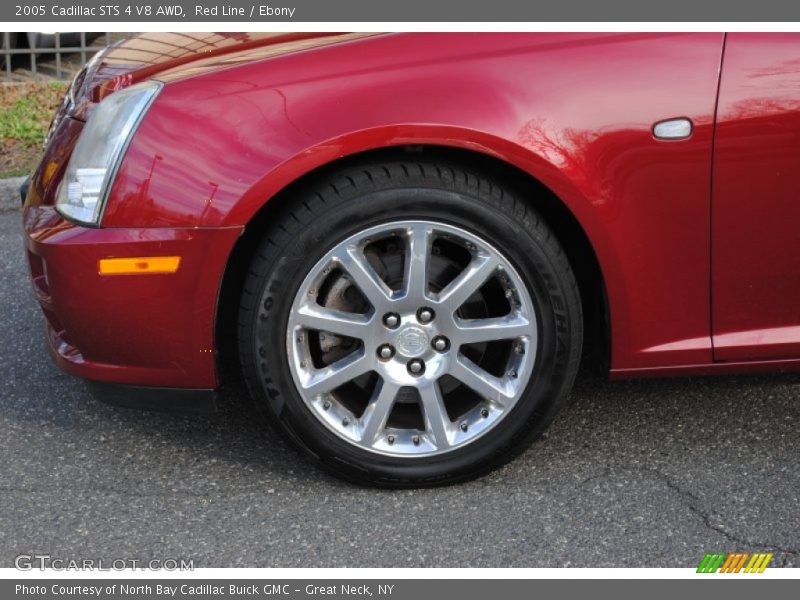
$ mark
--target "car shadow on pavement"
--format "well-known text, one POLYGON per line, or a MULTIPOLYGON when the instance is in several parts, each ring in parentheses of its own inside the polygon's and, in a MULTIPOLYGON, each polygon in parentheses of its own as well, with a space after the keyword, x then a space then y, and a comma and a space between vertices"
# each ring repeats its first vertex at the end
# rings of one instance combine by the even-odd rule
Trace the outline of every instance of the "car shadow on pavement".
MULTIPOLYGON (((800 379, 797 375, 749 376, 611 381, 584 368, 577 380, 569 402, 543 437, 502 472, 519 478, 522 463, 546 469, 548 457, 567 454, 580 464, 592 463, 602 452, 606 463, 622 448, 654 459, 680 452, 708 459, 714 448, 734 437, 742 444, 765 441, 759 434, 786 432, 775 424, 796 424, 800 379)), ((92 428, 124 430, 126 439, 148 439, 148 445, 168 445, 194 456, 196 461, 216 460, 258 471, 285 474, 308 473, 314 480, 323 477, 329 485, 346 485, 334 478, 323 475, 299 454, 255 409, 242 385, 227 385, 219 394, 217 412, 209 414, 185 414, 114 407, 95 400, 81 381, 63 374, 50 364, 45 348, 39 348, 28 357, 31 363, 42 363, 38 380, 22 387, 36 394, 44 410, 35 410, 36 401, 6 402, 3 408, 6 419, 33 420, 44 428, 71 430, 87 418, 92 428), (55 398, 47 399, 48 390, 52 390, 55 398), (47 389, 36 391, 41 384, 47 389)))
MULTIPOLYGON (((77 497, 90 506, 110 494, 130 510, 141 502, 179 503, 181 514, 217 514, 216 518, 234 518, 243 533, 254 518, 273 513, 278 505, 285 515, 271 526, 277 532, 305 528, 305 536, 329 538, 335 530, 318 532, 318 513, 339 515, 344 510, 355 511, 376 529, 416 549, 448 535, 449 511, 470 512, 487 505, 505 515, 502 527, 491 540, 467 545, 423 564, 500 566, 509 565, 642 566, 670 557, 670 565, 688 565, 710 548, 776 551, 775 566, 797 563, 796 489, 800 476, 797 458, 800 379, 793 375, 610 382, 587 373, 578 379, 571 401, 544 436, 510 464, 476 481, 440 489, 394 491, 359 488, 322 473, 258 418, 242 389, 228 388, 222 392, 218 412, 206 415, 183 415, 113 407, 97 402, 80 381, 65 375, 50 364, 42 343, 29 346, 15 365, 36 364, 36 369, 12 369, 2 401, 2 417, 7 434, 0 446, 2 480, 28 497, 40 490, 54 498, 77 497), (408 534, 383 520, 392 507, 407 519, 422 519, 433 537, 409 541, 408 534), (628 545, 601 553, 602 546, 615 539, 628 545), (553 554, 543 563, 531 563, 537 550, 553 554), (12 465, 22 447, 26 453, 21 465, 12 465), (575 548, 595 548, 576 557, 575 548)), ((373 549, 355 564, 357 552, 331 555, 322 564, 386 566, 391 552, 373 549)), ((301 559, 278 555, 244 563, 262 566, 309 564, 301 559)), ((229 566, 245 559, 232 554, 211 564, 229 566)), ((165 515, 166 506, 147 509, 165 515)), ((363 539, 359 547, 368 548, 372 542, 363 539)))

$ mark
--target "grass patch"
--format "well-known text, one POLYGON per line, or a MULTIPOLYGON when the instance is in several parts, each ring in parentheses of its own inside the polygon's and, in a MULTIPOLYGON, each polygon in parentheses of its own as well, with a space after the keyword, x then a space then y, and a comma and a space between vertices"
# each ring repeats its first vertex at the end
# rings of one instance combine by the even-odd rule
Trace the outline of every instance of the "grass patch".
POLYGON ((0 85, 0 178, 15 176, 30 173, 35 167, 41 155, 43 141, 55 110, 66 92, 66 84, 62 82, 29 82, 25 83, 0 85))
POLYGON ((55 110, 66 92, 66 84, 59 82, 32 83, 14 84, 0 86, 0 137, 5 141, 10 140, 28 146, 41 145, 55 110))

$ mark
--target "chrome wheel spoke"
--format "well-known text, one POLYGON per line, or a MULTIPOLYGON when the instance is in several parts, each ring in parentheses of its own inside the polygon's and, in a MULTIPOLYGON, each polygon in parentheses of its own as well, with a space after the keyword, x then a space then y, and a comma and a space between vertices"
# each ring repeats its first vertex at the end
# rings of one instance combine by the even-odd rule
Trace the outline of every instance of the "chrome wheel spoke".
POLYGON ((335 254, 334 258, 338 263, 350 276, 361 292, 372 305, 377 310, 391 301, 392 292, 386 284, 381 279, 370 264, 361 250, 352 246, 346 246, 335 254))
POLYGON ((453 343, 459 345, 512 339, 527 335, 532 335, 534 330, 529 320, 520 315, 512 314, 502 317, 466 320, 455 319, 455 332, 452 337, 453 343))
POLYGON ((370 330, 370 318, 365 315, 355 314, 310 304, 306 304, 300 307, 297 312, 297 323, 307 329, 329 332, 334 334, 362 340, 368 337, 370 330))
POLYGON ((464 270, 439 293, 439 303, 447 307, 453 313, 464 304, 468 298, 480 289, 489 278, 498 268, 498 261, 493 256, 478 256, 464 270))
POLYGON ((425 224, 416 224, 409 229, 405 264, 404 285, 404 299, 424 304, 427 296, 429 275, 428 271, 431 248, 431 237, 429 229, 425 224))
POLYGON ((462 355, 453 361, 449 374, 479 395, 499 407, 504 407, 514 396, 513 391, 509 390, 505 380, 492 375, 462 355))
POLYGON ((453 425, 449 418, 442 396, 438 382, 434 381, 429 384, 419 389, 426 430, 437 450, 441 450, 450 446, 452 437, 453 425))
POLYGON ((362 353, 356 352, 336 362, 321 369, 312 370, 309 377, 305 381, 302 386, 305 393, 313 397, 324 393, 329 392, 371 370, 371 361, 362 353))
POLYGON ((478 236, 456 226, 424 220, 391 221, 364 229, 329 249, 308 272, 294 299, 287 326, 286 348, 293 382, 310 413, 341 439, 363 450, 395 461, 398 457, 431 456, 447 453, 486 434, 507 415, 524 392, 534 372, 538 330, 533 298, 513 266, 499 251, 478 236), (331 335, 303 334, 307 332, 325 332, 331 335), (478 345, 495 342, 484 350, 478 345))
POLYGON ((368 444, 373 443, 381 432, 385 429, 388 418, 394 405, 395 399, 400 388, 393 382, 382 379, 376 386, 371 399, 360 419, 361 435, 361 441, 368 444))

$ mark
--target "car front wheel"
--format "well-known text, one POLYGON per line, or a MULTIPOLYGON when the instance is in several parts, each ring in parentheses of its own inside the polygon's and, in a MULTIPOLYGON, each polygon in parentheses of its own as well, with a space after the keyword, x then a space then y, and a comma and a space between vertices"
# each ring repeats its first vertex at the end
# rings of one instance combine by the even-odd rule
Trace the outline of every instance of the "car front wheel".
POLYGON ((249 390, 264 413, 306 453, 336 474, 358 482, 394 486, 442 484, 474 477, 507 461, 536 438, 550 422, 568 394, 580 357, 582 329, 579 294, 570 266, 555 237, 532 209, 501 184, 446 163, 389 162, 355 166, 306 189, 272 221, 251 265, 242 298, 239 323, 240 356, 249 390))

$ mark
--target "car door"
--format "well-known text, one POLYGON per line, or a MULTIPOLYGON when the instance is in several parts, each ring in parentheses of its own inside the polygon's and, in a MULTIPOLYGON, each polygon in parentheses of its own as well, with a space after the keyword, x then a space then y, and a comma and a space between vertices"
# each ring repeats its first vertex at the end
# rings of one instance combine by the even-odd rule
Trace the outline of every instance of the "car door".
POLYGON ((714 355, 718 362, 799 358, 800 352, 800 33, 732 33, 727 35, 719 91, 714 154, 712 206, 712 320, 714 355))

